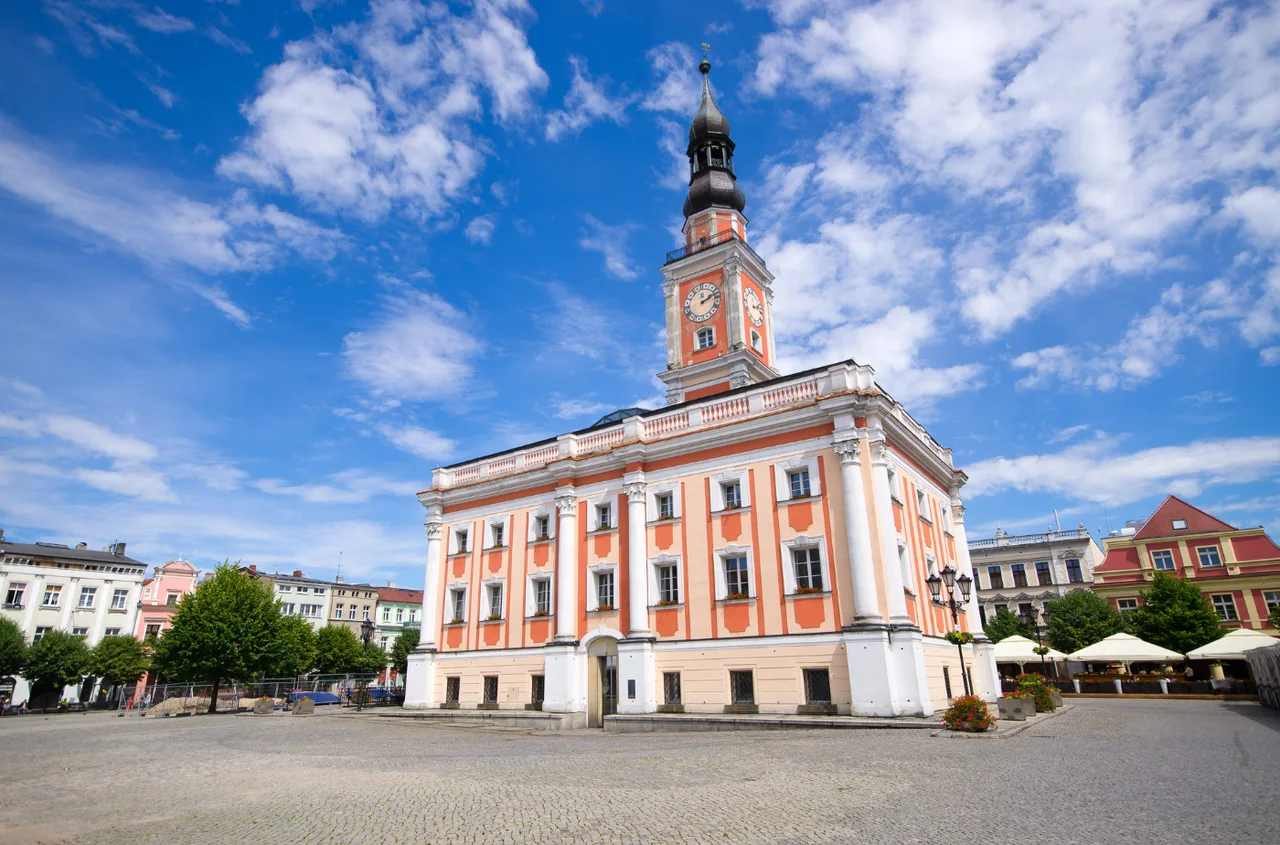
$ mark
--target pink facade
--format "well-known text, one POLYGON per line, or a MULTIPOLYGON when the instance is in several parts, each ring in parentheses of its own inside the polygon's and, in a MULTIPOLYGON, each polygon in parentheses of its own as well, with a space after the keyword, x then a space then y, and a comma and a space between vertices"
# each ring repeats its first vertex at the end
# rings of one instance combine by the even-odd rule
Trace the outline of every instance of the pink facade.
POLYGON ((140 641, 150 636, 158 636, 170 626, 170 619, 181 596, 193 591, 197 584, 199 572, 193 564, 180 558, 155 567, 153 577, 143 582, 135 635, 140 641))

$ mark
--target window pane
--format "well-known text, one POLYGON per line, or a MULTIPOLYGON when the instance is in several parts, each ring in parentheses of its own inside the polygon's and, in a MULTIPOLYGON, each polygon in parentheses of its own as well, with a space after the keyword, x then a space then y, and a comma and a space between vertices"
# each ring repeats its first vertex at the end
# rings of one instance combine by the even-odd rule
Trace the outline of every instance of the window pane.
POLYGON ((1035 564, 1037 577, 1038 585, 1044 586, 1053 584, 1050 565, 1048 561, 1040 561, 1035 564))
POLYGON ((1003 588, 1003 575, 1002 568, 998 566, 990 566, 988 569, 988 575, 991 589, 998 589, 1003 588))
POLYGON ((1068 578, 1071 583, 1082 583, 1082 573, 1080 561, 1076 559, 1069 559, 1067 562, 1068 578))
POLYGON ((736 483, 724 485, 724 504, 725 508, 737 508, 741 506, 741 495, 740 486, 736 483))
POLYGON ((746 598, 749 594, 749 586, 747 560, 744 556, 725 559, 725 569, 726 591, 727 598, 746 598))
POLYGON ((789 473, 790 492, 791 498, 803 498, 811 495, 810 481, 808 469, 793 471, 789 473))

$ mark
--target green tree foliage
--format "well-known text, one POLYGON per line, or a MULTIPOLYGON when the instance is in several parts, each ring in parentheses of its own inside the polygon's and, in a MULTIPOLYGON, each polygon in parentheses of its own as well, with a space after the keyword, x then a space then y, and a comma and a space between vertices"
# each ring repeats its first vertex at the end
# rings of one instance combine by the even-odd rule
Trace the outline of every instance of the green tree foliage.
POLYGON ((364 673, 376 674, 386 669, 388 662, 387 652, 376 642, 371 641, 363 646, 359 665, 356 671, 364 673))
POLYGON ((180 598, 170 629, 156 643, 156 665, 167 680, 200 682, 212 685, 209 712, 216 712, 218 688, 225 681, 249 681, 269 668, 274 655, 282 619, 278 603, 273 600, 269 583, 250 576, 225 562, 215 570, 213 577, 200 583, 195 591, 180 598))
POLYGON ((27 646, 20 627, 10 619, 0 617, 0 676, 10 676, 19 674, 22 670, 26 660, 27 646))
POLYGON ((269 672, 273 677, 295 677, 307 674, 316 667, 317 651, 317 636, 309 623, 301 617, 290 615, 283 617, 274 649, 269 672))
POLYGON ((1114 634, 1126 631, 1126 621, 1106 600, 1094 593, 1086 590, 1074 590, 1060 598, 1047 602, 1045 606, 1050 615, 1047 638, 1052 647, 1068 654, 1081 649, 1114 634))
POLYGON ((1226 633, 1220 626, 1220 620, 1209 601, 1195 583, 1157 571, 1149 589, 1142 593, 1142 602, 1132 617, 1133 633, 1147 641, 1183 654, 1221 637, 1226 633))
POLYGON ((350 673, 362 671, 363 646, 358 637, 347 627, 340 625, 328 625, 317 631, 317 653, 315 667, 319 672, 326 674, 350 673))
POLYGON ((82 637, 57 630, 50 630, 28 648, 22 674, 31 683, 33 697, 52 690, 60 690, 67 685, 78 682, 88 670, 91 654, 82 637))
POLYGON ((121 686, 136 683, 149 668, 150 659, 145 646, 133 637, 129 636, 105 636, 92 650, 88 670, 90 674, 97 676, 106 684, 112 686, 121 686))
POLYGON ((1268 625, 1273 629, 1280 629, 1280 606, 1275 607, 1277 608, 1271 610, 1269 614, 1268 625))
POLYGON ((393 643, 389 653, 389 661, 402 678, 407 671, 407 663, 409 654, 417 647, 420 641, 420 630, 416 628, 409 628, 402 631, 393 643))
POLYGON ((984 632, 994 644, 1010 636, 1018 635, 1034 639, 1034 633, 1024 625, 1020 618, 1011 612, 1005 607, 1000 607, 994 616, 984 626, 984 632))

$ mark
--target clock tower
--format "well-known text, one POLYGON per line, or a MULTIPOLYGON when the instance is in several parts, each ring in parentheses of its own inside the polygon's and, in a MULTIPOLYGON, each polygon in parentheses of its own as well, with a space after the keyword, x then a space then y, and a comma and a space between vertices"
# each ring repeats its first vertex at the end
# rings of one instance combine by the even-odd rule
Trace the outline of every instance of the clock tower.
POLYGON ((733 162, 735 145, 730 136, 730 124, 713 100, 707 77, 712 66, 705 58, 699 67, 703 77, 703 98, 690 126, 687 153, 690 163, 689 191, 683 206, 685 246, 669 253, 663 266, 668 360, 667 370, 659 375, 666 385, 669 405, 692 400, 777 377, 772 316, 772 275, 759 255, 748 244, 744 194, 737 185, 733 162))

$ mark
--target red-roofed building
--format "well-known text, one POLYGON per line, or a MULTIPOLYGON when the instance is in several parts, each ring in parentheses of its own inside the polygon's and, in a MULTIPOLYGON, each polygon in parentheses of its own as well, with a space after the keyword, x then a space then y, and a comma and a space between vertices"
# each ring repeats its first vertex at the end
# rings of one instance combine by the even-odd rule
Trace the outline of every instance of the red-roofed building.
POLYGON ((1136 609, 1141 595, 1157 571, 1195 580, 1229 628, 1250 628, 1277 634, 1267 621, 1270 611, 1280 607, 1280 549, 1261 527, 1238 529, 1175 496, 1169 496, 1146 521, 1121 533, 1104 539, 1105 561, 1094 570, 1094 590, 1122 611, 1136 609))
MULTIPOLYGON (((377 600, 375 641, 385 650, 389 651, 399 635, 406 629, 418 629, 421 624, 420 613, 422 609, 423 591, 396 587, 394 583, 389 583, 387 587, 377 587, 377 600)), ((396 677, 397 673, 391 668, 390 673, 390 685, 402 685, 403 680, 396 677)))

